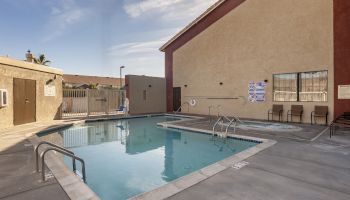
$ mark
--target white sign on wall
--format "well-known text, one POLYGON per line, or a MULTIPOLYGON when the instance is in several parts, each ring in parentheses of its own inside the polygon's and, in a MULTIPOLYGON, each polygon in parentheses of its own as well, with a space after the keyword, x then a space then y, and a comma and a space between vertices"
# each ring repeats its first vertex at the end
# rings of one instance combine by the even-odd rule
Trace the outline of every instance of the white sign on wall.
POLYGON ((265 102, 266 100, 266 93, 265 89, 266 87, 266 83, 264 81, 260 81, 256 83, 254 81, 250 81, 248 85, 248 101, 253 103, 256 102, 265 102))
POLYGON ((44 88, 44 96, 56 96, 56 89, 55 85, 45 85, 44 88))
POLYGON ((338 85, 338 99, 350 99, 350 85, 338 85))

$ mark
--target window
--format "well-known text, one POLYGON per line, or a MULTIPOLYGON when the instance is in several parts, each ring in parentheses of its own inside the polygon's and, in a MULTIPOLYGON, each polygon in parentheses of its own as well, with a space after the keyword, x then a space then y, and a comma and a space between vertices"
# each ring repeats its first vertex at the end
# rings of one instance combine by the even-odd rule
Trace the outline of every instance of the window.
POLYGON ((316 72, 307 72, 297 73, 281 74, 277 74, 273 75, 273 101, 299 101, 303 102, 308 101, 314 101, 323 102, 327 101, 328 73, 327 71, 320 71, 316 72))
POLYGON ((299 91, 299 97, 300 101, 319 101, 317 102, 323 101, 327 101, 327 97, 328 77, 328 72, 326 71, 321 71, 317 72, 308 72, 300 73, 299 86, 300 84, 299 91))
POLYGON ((292 73, 290 74, 278 74, 273 76, 273 92, 274 98, 273 96, 274 101, 297 101, 297 80, 298 74, 296 73, 292 73))

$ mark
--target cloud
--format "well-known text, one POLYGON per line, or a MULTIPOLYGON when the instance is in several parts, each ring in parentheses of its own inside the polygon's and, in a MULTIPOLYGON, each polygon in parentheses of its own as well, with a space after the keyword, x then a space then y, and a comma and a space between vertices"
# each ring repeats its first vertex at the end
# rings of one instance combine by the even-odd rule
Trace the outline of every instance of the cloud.
POLYGON ((50 9, 51 10, 49 19, 46 25, 47 28, 49 33, 44 37, 44 42, 47 42, 52 40, 64 34, 67 29, 71 26, 81 22, 83 20, 92 12, 89 8, 85 8, 78 5, 77 4, 74 0, 63 0, 58 3, 59 4, 53 5, 49 5, 50 9))
POLYGON ((140 18, 146 15, 158 15, 161 20, 165 21, 184 20, 188 20, 193 19, 198 16, 218 0, 138 0, 138 1, 130 3, 130 1, 124 1, 124 9, 127 14, 132 18, 140 18))
POLYGON ((157 40, 138 42, 125 43, 121 44, 115 45, 109 48, 107 54, 110 56, 128 56, 134 54, 140 54, 144 55, 157 53, 160 46, 164 44, 167 40, 169 38, 162 38, 158 40, 157 40))
POLYGON ((160 10, 163 11, 172 6, 174 6, 174 5, 184 1, 185 0, 144 0, 136 3, 129 3, 124 5, 124 8, 127 14, 132 17, 135 18, 141 16, 142 14, 156 10, 160 10))

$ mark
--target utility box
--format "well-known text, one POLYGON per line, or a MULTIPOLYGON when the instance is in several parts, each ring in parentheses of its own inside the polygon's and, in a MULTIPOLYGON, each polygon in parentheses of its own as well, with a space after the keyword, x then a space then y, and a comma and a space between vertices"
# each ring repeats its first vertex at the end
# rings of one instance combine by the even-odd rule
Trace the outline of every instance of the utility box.
POLYGON ((0 89, 0 107, 4 107, 8 106, 8 91, 5 89, 0 89))

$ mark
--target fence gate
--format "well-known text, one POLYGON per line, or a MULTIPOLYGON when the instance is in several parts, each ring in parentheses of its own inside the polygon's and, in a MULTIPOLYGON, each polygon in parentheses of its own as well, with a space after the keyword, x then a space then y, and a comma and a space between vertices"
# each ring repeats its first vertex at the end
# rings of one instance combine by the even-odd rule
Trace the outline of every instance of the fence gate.
POLYGON ((112 89, 64 89, 63 94, 62 117, 73 117, 86 116, 97 115, 112 114, 116 114, 117 110, 120 105, 120 99, 119 101, 120 95, 124 94, 124 90, 112 89))

